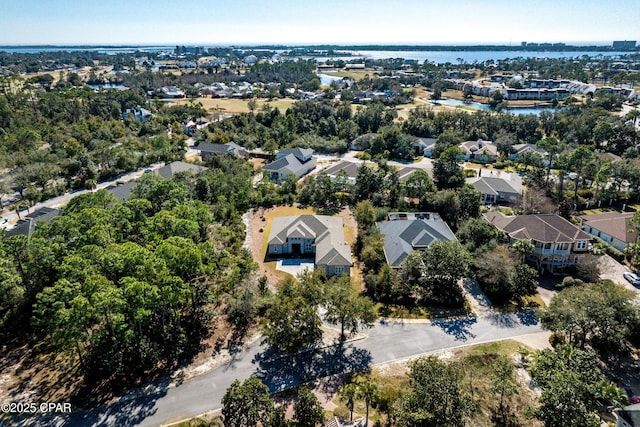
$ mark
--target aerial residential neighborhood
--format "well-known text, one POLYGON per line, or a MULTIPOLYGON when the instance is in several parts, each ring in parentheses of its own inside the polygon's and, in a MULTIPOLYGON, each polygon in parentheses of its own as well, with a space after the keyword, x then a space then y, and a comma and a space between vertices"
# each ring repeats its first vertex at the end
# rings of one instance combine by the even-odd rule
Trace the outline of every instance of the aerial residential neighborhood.
POLYGON ((347 2, 336 6, 274 0, 267 5, 225 2, 144 3, 86 5, 38 1, 3 3, 0 27, 0 426, 397 427, 439 426, 640 427, 640 61, 639 4, 554 2, 471 5, 467 2, 347 2))

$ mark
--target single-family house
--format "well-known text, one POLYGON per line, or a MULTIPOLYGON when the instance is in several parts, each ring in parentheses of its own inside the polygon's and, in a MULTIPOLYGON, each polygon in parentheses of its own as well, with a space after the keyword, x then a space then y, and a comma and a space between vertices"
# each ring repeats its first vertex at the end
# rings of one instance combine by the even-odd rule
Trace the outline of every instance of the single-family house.
POLYGON ((599 238, 622 252, 629 243, 637 242, 638 232, 636 225, 632 222, 634 214, 631 212, 607 212, 605 213, 582 216, 582 230, 590 234, 599 238))
POLYGON ((122 115, 123 119, 125 119, 130 116, 131 116, 141 121, 146 121, 150 119, 153 115, 149 109, 145 109, 138 105, 134 108, 130 108, 125 111, 122 115))
POLYGON ((473 178, 469 178, 465 181, 470 184, 482 194, 482 201, 486 204, 503 204, 516 203, 522 195, 522 179, 516 174, 501 173, 499 176, 484 176, 473 178))
POLYGON ((462 151, 464 160, 476 160, 484 162, 493 162, 497 160, 498 154, 497 146, 491 141, 483 141, 481 138, 476 141, 467 141, 460 144, 459 147, 462 151))
POLYGON ((359 136, 352 140, 350 144, 350 149, 352 150, 359 151, 368 149, 370 147, 373 140, 377 135, 377 133, 368 133, 359 136))
POLYGON ((290 256, 299 257, 314 255, 315 269, 324 270, 327 275, 350 274, 350 269, 353 264, 350 248, 344 239, 343 223, 342 218, 322 215, 298 215, 294 216, 277 217, 273 221, 268 239, 268 245, 267 254, 273 258, 290 256))
POLYGON ((377 227, 384 236, 384 252, 387 263, 393 268, 400 268, 405 258, 412 252, 416 250, 423 250, 430 246, 433 242, 440 240, 452 241, 456 240, 455 236, 447 224, 440 217, 437 213, 428 212, 414 213, 397 212, 388 214, 389 220, 375 223, 377 227))
POLYGON ((577 265, 580 259, 588 250, 590 235, 559 215, 549 214, 506 216, 500 212, 491 211, 483 214, 485 219, 507 234, 511 243, 521 240, 529 240, 535 247, 533 254, 527 257, 539 270, 546 269, 552 273, 564 270, 564 268, 577 265))
POLYGON ((176 174, 184 172, 190 172, 194 174, 198 174, 208 169, 206 167, 185 162, 180 161, 176 161, 156 170, 155 173, 163 177, 163 178, 172 179, 174 178, 176 174))
POLYGON ((131 196, 135 187, 136 187, 137 183, 136 181, 131 181, 126 183, 117 183, 106 188, 106 190, 112 194, 117 198, 122 201, 128 200, 131 196))
POLYGON ((241 158, 248 158, 248 153, 243 147, 233 142, 224 144, 204 143, 199 144, 197 148, 203 161, 212 155, 232 155, 241 158))
POLYGON ((30 238, 37 226, 37 222, 48 222, 53 218, 62 214, 62 211, 58 209, 46 207, 41 208, 36 210, 27 215, 24 219, 19 220, 15 226, 5 232, 5 236, 7 237, 19 235, 24 235, 30 238))
POLYGON ((292 148, 281 150, 277 152, 275 161, 264 166, 263 170, 267 172, 270 179, 277 181, 283 180, 289 175, 294 175, 299 178, 305 175, 314 169, 316 165, 316 160, 313 156, 313 149, 292 148))
POLYGON ((545 150, 541 148, 534 144, 516 144, 512 146, 510 154, 510 160, 519 160, 524 155, 531 153, 539 154, 542 158, 544 166, 548 166, 548 157, 549 153, 545 150))
POLYGON ((344 176, 347 182, 351 184, 355 184, 358 173, 359 164, 351 161, 346 160, 342 160, 320 172, 326 175, 332 180, 336 180, 340 176, 344 176))
POLYGON ((406 182, 410 176, 419 171, 423 171, 423 172, 427 173, 430 178, 433 179, 433 172, 432 167, 424 167, 426 168, 414 167, 409 166, 407 167, 401 167, 398 171, 398 178, 401 183, 406 182))
POLYGON ((173 86, 166 86, 161 89, 164 98, 184 98, 185 94, 182 90, 177 87, 173 86))
POLYGON ((414 142, 414 148, 417 154, 431 159, 436 142, 436 138, 417 138, 416 142, 414 142))

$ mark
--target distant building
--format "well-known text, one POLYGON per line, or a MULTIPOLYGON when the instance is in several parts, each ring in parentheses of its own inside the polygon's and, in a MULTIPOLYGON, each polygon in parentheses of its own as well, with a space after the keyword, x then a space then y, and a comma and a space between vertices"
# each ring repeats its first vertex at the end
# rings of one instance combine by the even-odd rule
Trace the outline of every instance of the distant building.
POLYGON ((135 187, 136 187, 137 183, 136 181, 132 181, 125 183, 119 183, 115 185, 111 185, 105 189, 108 191, 120 200, 124 201, 128 200, 131 196, 135 187))
POLYGON ((62 214, 62 210, 47 207, 43 207, 29 214, 23 219, 19 220, 15 227, 5 232, 5 236, 7 237, 19 235, 31 236, 35 230, 38 222, 48 222, 53 218, 62 214))
POLYGON ((389 221, 377 222, 376 225, 380 231, 384 236, 384 252, 387 263, 393 268, 400 268, 406 257, 412 252, 416 250, 424 250, 429 247, 432 243, 439 240, 450 241, 455 241, 456 239, 454 234, 446 223, 442 220, 438 214, 429 212, 415 213, 395 212, 397 213, 388 213, 389 221))
POLYGON ((353 264, 350 248, 344 239, 344 226, 341 218, 321 215, 299 215, 295 216, 276 217, 273 221, 268 239, 268 254, 273 257, 315 255, 315 269, 322 269, 328 276, 341 274, 350 275, 350 269, 353 264))
POLYGON ((164 98, 184 98, 185 94, 182 90, 177 87, 173 86, 166 86, 161 89, 164 98))
POLYGON ((166 179, 173 179, 176 174, 183 172, 190 172, 194 174, 200 173, 208 169, 208 168, 190 163, 179 161, 175 161, 155 171, 155 173, 166 179))
POLYGON ((623 50, 630 49, 635 49, 636 47, 636 41, 629 41, 625 40, 623 41, 613 41, 612 46, 615 49, 619 49, 623 50))
POLYGON ((241 158, 248 158, 248 152, 242 147, 236 143, 230 142, 231 143, 223 144, 203 143, 199 144, 197 148, 200 152, 200 155, 203 161, 212 155, 225 155, 229 154, 241 158))
POLYGON ((146 121, 150 119, 153 115, 151 111, 143 108, 138 105, 134 108, 127 109, 122 115, 125 120, 129 115, 141 121, 146 121))

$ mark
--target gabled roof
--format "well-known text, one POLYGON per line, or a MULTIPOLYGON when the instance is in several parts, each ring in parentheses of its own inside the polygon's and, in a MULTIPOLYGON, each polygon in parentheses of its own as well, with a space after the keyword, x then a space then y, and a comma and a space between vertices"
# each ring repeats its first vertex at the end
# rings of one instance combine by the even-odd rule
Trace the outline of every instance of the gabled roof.
POLYGON ((294 174, 300 176, 300 172, 306 168, 306 164, 301 162, 296 156, 292 154, 288 154, 288 155, 264 166, 263 165, 263 170, 285 174, 283 175, 294 174))
POLYGON ((385 256, 389 265, 393 267, 400 267, 405 258, 414 250, 426 248, 436 241, 441 240, 453 241, 456 239, 454 234, 445 222, 435 215, 427 219, 399 220, 379 222, 375 223, 384 236, 384 248, 385 256))
POLYGON ((359 165, 354 162, 343 160, 331 166, 323 171, 321 172, 329 176, 337 176, 343 170, 347 177, 356 179, 357 178, 359 165))
POLYGON ((58 209, 46 207, 43 207, 29 214, 23 219, 18 221, 15 227, 5 232, 7 237, 18 235, 25 235, 30 237, 36 229, 36 225, 38 221, 48 222, 53 218, 60 215, 62 211, 58 209))
POLYGON ((107 187, 106 189, 116 197, 120 200, 127 200, 131 195, 133 190, 136 186, 138 182, 132 181, 125 183, 107 187))
POLYGON ((197 149, 204 153, 208 153, 225 154, 233 150, 233 148, 225 144, 203 143, 198 145, 197 149))
POLYGON ((273 221, 267 243, 280 245, 286 243, 288 238, 296 237, 310 239, 315 239, 316 254, 315 265, 335 265, 340 266, 353 265, 350 247, 344 240, 343 222, 341 218, 321 215, 300 215, 294 216, 277 217, 273 221))
POLYGON ((635 214, 628 212, 621 213, 619 212, 608 212, 603 214, 586 215, 582 217, 584 221, 583 224, 592 228, 596 229, 625 243, 631 243, 636 241, 638 237, 638 230, 631 220, 635 214))
POLYGON ((534 152, 539 154, 544 157, 548 156, 548 152, 540 147, 534 144, 516 144, 511 147, 515 155, 519 155, 528 152, 534 152))
POLYGON ((179 161, 175 161, 155 171, 156 174, 158 174, 164 178, 170 179, 174 178, 177 173, 189 171, 195 174, 201 173, 208 168, 190 163, 179 161))
POLYGON ((511 238, 519 240, 533 240, 546 243, 572 243, 576 240, 590 240, 590 235, 560 216, 552 214, 526 215, 512 216, 508 217, 499 212, 488 212, 483 215, 487 221, 495 225, 499 229, 507 233, 511 238))
POLYGON ((313 149, 294 147, 296 148, 288 148, 277 151, 277 158, 285 157, 291 154, 293 155, 301 161, 310 156, 313 155, 313 149))
POLYGON ((483 194, 488 194, 497 196, 501 193, 522 194, 522 187, 521 183, 514 180, 508 180, 496 177, 482 177, 478 178, 473 178, 467 181, 483 194))
POLYGON ((463 152, 468 153, 481 153, 486 151, 488 155, 497 155, 497 146, 491 141, 476 140, 478 141, 467 141, 459 144, 459 148, 463 150, 463 152))

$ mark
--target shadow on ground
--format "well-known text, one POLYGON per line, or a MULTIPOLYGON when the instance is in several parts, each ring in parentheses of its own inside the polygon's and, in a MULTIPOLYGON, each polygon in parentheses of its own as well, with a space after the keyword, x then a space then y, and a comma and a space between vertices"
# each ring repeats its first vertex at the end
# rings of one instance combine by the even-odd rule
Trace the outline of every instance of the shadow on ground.
POLYGON ((322 377, 337 374, 365 370, 369 368, 372 360, 369 351, 357 348, 350 344, 339 344, 325 348, 301 353, 295 355, 280 357, 268 350, 256 356, 253 362, 259 365, 255 375, 266 384, 272 393, 286 390, 322 377))
POLYGON ((470 338, 475 338, 476 335, 471 332, 471 328, 478 322, 476 316, 468 316, 466 317, 451 319, 442 319, 434 320, 432 324, 441 328, 445 333, 454 337, 458 341, 465 341, 470 338))

